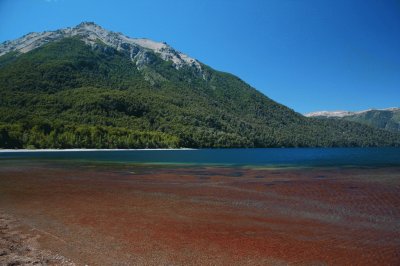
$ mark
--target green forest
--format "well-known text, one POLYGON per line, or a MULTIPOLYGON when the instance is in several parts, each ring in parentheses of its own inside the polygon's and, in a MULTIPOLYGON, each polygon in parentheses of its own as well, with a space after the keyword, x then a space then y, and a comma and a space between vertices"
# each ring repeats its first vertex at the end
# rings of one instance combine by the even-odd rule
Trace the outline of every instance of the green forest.
POLYGON ((100 43, 92 47, 77 38, 66 38, 59 41, 50 43, 24 54, 9 53, 0 57, 0 148, 166 148, 189 147, 197 148, 216 147, 220 148, 247 147, 353 147, 400 146, 400 134, 378 129, 350 121, 326 120, 307 118, 270 99, 233 75, 214 70, 202 64, 203 74, 188 66, 177 70, 171 62, 162 60, 159 56, 151 51, 147 52, 147 64, 138 68, 128 55, 100 43))

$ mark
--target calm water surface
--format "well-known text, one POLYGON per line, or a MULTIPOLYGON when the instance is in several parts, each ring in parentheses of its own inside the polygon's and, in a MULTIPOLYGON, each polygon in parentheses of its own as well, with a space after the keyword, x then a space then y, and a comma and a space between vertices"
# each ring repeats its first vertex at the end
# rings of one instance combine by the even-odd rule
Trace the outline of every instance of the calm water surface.
POLYGON ((311 167, 326 166, 400 166, 400 148, 293 148, 279 149, 211 149, 189 150, 121 150, 99 151, 52 151, 18 152, 0 152, 0 160, 10 159, 47 160, 58 160, 111 162, 132 163, 165 164, 186 164, 243 166, 247 165, 256 166, 280 166, 284 167, 299 166, 311 167))

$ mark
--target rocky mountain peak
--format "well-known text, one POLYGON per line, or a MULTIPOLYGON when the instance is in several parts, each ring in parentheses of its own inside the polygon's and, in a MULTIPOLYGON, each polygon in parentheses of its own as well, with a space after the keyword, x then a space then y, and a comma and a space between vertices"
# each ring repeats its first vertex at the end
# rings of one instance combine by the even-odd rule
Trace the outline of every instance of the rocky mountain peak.
POLYGON ((65 38, 79 36, 87 45, 95 46, 99 41, 120 51, 124 51, 128 53, 132 61, 140 68, 144 66, 148 60, 146 60, 148 52, 153 52, 160 56, 164 61, 171 61, 176 69, 186 66, 195 68, 197 72, 202 73, 202 68, 200 62, 192 58, 187 55, 176 50, 164 42, 157 42, 143 38, 131 38, 126 36, 121 33, 112 32, 105 29, 93 22, 83 22, 74 27, 62 29, 54 31, 48 31, 37 33, 30 33, 18 39, 0 44, 0 56, 12 51, 21 53, 25 53, 37 48, 47 43, 65 38))
POLYGON ((76 28, 94 27, 101 28, 101 27, 94 22, 93 22, 86 21, 82 22, 75 27, 76 28))

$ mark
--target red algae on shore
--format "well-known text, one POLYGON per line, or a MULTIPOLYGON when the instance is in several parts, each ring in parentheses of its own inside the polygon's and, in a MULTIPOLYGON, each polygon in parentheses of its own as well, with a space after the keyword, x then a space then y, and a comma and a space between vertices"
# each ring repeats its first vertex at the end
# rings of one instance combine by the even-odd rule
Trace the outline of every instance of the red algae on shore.
POLYGON ((18 218, 28 228, 36 228, 39 236, 38 241, 42 247, 69 258, 78 264, 102 265, 113 264, 148 265, 381 265, 400 265, 400 172, 398 168, 344 169, 246 169, 242 168, 114 165, 105 166, 90 164, 63 165, 36 163, 14 163, 0 167, 0 209, 18 218))

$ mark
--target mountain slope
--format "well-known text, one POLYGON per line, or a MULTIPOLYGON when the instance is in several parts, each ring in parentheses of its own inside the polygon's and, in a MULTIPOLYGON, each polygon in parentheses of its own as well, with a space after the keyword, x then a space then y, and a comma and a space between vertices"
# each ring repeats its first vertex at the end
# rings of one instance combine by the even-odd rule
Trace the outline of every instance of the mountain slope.
POLYGON ((397 133, 400 132, 400 108, 390 108, 386 109, 374 109, 356 112, 341 111, 333 112, 325 112, 327 111, 320 112, 316 112, 307 114, 305 115, 309 117, 324 118, 333 118, 350 121, 361 123, 363 124, 397 133))
POLYGON ((0 44, 0 123, 0 147, 70 148, 75 147, 98 148, 190 147, 270 147, 349 146, 387 146, 400 145, 400 135, 351 122, 322 120, 305 117, 273 101, 233 75, 217 71, 173 49, 165 44, 143 39, 130 39, 120 34, 107 31, 92 23, 82 23, 76 27, 50 32, 28 34, 20 39, 0 44))

